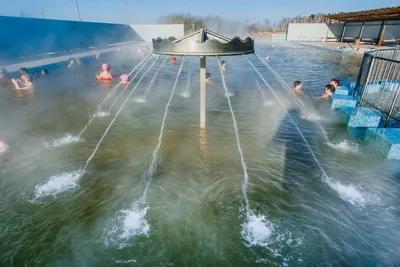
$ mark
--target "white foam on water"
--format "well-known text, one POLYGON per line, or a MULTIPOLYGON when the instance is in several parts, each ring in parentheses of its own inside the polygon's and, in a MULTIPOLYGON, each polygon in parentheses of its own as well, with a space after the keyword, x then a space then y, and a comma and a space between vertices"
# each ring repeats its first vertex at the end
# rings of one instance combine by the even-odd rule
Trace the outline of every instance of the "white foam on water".
POLYGON ((228 98, 233 96, 235 95, 231 92, 227 92, 229 93, 224 93, 224 96, 228 98))
POLYGON ((136 263, 136 260, 132 259, 130 260, 115 260, 115 263, 122 264, 136 263))
POLYGON ((189 92, 184 92, 179 95, 182 96, 184 98, 189 98, 191 96, 189 92))
POLYGON ((328 146, 342 152, 347 153, 352 153, 356 154, 360 153, 358 144, 354 143, 351 143, 351 142, 345 139, 344 141, 338 142, 333 143, 329 141, 327 143, 328 146))
POLYGON ((143 103, 147 102, 145 98, 141 97, 139 98, 134 98, 133 101, 139 103, 143 103))
POLYGON ((246 242, 247 246, 261 246, 265 247, 269 244, 271 240, 271 236, 274 230, 273 224, 263 215, 257 215, 250 213, 246 219, 246 220, 242 225, 242 236, 246 242))
POLYGON ((49 181, 41 185, 36 185, 35 192, 35 199, 51 195, 54 196, 62 192, 73 189, 77 188, 79 179, 82 177, 83 173, 82 171, 76 171, 72 172, 67 172, 63 173, 50 177, 49 181))
POLYGON ((108 234, 109 237, 105 239, 105 245, 113 244, 117 244, 121 248, 125 247, 128 245, 127 241, 135 237, 140 235, 148 237, 150 231, 150 227, 145 217, 149 208, 148 206, 143 208, 143 202, 140 200, 138 200, 128 209, 120 211, 118 216, 116 220, 108 234))
POLYGON ((96 112, 94 116, 99 118, 106 117, 110 115, 110 112, 108 111, 100 111, 96 112))
POLYGON ((360 190, 355 186, 350 184, 349 185, 345 185, 339 182, 332 179, 325 179, 325 181, 330 188, 337 192, 342 199, 347 201, 351 203, 353 205, 360 208, 365 206, 365 205, 367 201, 360 190))
POLYGON ((59 147, 64 146, 70 144, 76 143, 80 141, 80 138, 77 136, 73 136, 69 133, 66 134, 66 135, 61 138, 56 139, 49 143, 48 142, 44 142, 44 146, 47 148, 54 147, 59 147))
POLYGON ((264 106, 272 106, 275 104, 271 101, 267 100, 264 101, 264 106))

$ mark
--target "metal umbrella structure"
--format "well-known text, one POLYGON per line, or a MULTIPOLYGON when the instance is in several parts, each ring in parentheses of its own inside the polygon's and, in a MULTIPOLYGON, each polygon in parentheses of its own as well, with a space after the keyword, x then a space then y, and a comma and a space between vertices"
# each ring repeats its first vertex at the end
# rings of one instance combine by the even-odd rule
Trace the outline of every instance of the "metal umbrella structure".
POLYGON ((205 110, 206 94, 206 83, 205 79, 206 73, 206 56, 231 56, 249 54, 254 53, 254 40, 248 37, 244 40, 238 37, 235 37, 231 39, 209 30, 205 29, 200 29, 200 30, 178 39, 172 37, 165 39, 161 38, 153 39, 153 53, 162 55, 181 56, 200 56, 200 128, 204 129, 206 120, 205 110))

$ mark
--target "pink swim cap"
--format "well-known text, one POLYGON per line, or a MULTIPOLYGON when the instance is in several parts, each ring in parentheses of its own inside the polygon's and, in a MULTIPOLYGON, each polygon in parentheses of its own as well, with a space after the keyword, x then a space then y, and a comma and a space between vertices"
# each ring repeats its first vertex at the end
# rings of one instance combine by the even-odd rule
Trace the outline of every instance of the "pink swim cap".
POLYGON ((128 81, 129 77, 128 74, 124 74, 120 76, 120 79, 123 81, 128 81))
POLYGON ((104 70, 108 70, 106 71, 110 70, 110 67, 112 67, 108 64, 106 63, 102 65, 102 69, 104 70))

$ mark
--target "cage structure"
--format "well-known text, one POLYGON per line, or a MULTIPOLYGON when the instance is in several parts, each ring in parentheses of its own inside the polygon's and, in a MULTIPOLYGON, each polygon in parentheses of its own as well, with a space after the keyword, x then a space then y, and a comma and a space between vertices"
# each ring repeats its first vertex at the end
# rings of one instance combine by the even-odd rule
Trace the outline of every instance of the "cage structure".
POLYGON ((205 130, 206 116, 206 83, 205 79, 206 73, 206 56, 231 56, 249 54, 254 53, 254 40, 249 37, 242 39, 239 37, 235 37, 231 39, 209 30, 205 29, 200 29, 200 30, 178 39, 173 37, 166 38, 164 39, 160 37, 152 40, 153 46, 153 53, 157 54, 175 56, 200 56, 200 128, 205 130))

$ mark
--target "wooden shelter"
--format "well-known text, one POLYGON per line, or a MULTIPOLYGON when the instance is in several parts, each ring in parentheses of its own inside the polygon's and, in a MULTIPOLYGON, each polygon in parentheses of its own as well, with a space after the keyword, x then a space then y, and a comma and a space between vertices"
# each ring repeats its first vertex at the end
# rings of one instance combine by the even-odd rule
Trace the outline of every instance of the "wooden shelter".
POLYGON ((396 6, 398 7, 393 7, 361 11, 344 13, 329 14, 324 17, 329 18, 329 26, 332 20, 340 21, 344 23, 340 39, 341 42, 343 42, 347 24, 353 22, 362 22, 362 25, 358 39, 361 40, 364 28, 365 22, 374 21, 381 22, 381 25, 379 33, 378 42, 378 46, 382 45, 387 24, 388 21, 393 21, 400 20, 400 6, 396 6))

